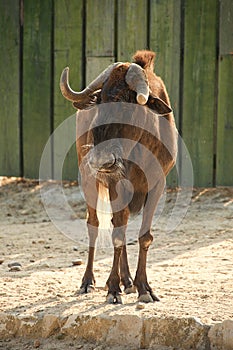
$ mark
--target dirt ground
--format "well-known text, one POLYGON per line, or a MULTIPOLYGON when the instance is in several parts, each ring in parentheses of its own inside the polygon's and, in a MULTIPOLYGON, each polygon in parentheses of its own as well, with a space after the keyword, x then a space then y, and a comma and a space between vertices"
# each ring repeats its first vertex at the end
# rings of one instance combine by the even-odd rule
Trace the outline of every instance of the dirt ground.
MULTIPOLYGON (((95 262, 96 291, 92 294, 77 296, 76 292, 80 286, 87 256, 87 245, 79 241, 74 241, 58 231, 49 218, 42 203, 40 193, 41 185, 36 181, 1 177, 0 185, 0 311, 16 315, 34 315, 38 316, 51 313, 66 316, 76 313, 84 314, 88 312, 97 315, 106 312, 118 311, 133 314, 182 317, 186 316, 197 317, 203 322, 210 325, 228 319, 233 319, 233 304, 232 300, 233 278, 233 188, 201 189, 194 189, 187 214, 178 227, 170 233, 165 230, 169 214, 174 207, 178 191, 167 190, 165 206, 160 217, 153 225, 154 240, 148 254, 148 280, 161 300, 158 304, 145 304, 144 309, 138 310, 136 306, 137 294, 123 295, 123 305, 109 305, 105 303, 106 292, 104 288, 112 264, 112 249, 102 247, 97 250, 95 262), (8 264, 14 261, 21 264, 20 271, 10 271, 8 264), (83 259, 83 264, 74 267, 72 262, 77 259, 83 259)), ((11 339, 0 341, 0 349, 33 349, 37 346, 41 349, 105 349, 92 344, 80 343, 54 338, 40 340, 38 344, 33 340, 11 339)), ((85 205, 81 199, 75 200, 77 189, 77 183, 65 183, 63 187, 67 199, 76 214, 70 217, 70 225, 77 219, 85 220, 85 205)), ((136 270, 138 246, 134 239, 127 246, 132 275, 136 270)))

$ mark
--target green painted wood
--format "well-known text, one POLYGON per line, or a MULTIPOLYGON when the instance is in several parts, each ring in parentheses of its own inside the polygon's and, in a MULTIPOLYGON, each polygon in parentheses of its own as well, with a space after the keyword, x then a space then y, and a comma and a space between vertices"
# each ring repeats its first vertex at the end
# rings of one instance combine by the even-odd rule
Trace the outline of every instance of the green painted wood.
POLYGON ((86 65, 87 69, 86 74, 86 81, 88 85, 92 80, 93 80, 105 69, 111 64, 114 63, 114 57, 88 57, 86 61, 86 65))
POLYGON ((92 0, 87 0, 86 3, 86 84, 90 83, 94 79, 109 65, 115 61, 114 53, 115 49, 115 2, 111 0, 102 0, 98 1, 92 0))
MULTIPOLYGON (((65 66, 69 66, 70 70, 70 84, 74 90, 81 91, 83 83, 85 79, 83 75, 84 70, 83 63, 83 44, 82 40, 83 34, 83 6, 82 1, 56 0, 54 3, 54 65, 54 130, 71 115, 76 112, 70 101, 65 100, 60 91, 59 83, 61 73, 65 66)), ((78 171, 77 158, 75 145, 73 145, 67 155, 63 167, 63 178, 67 180, 77 179, 78 171)), ((70 132, 64 128, 64 139, 57 139, 55 133, 54 144, 54 177, 57 178, 59 169, 57 169, 56 157, 59 157, 59 149, 62 145, 63 140, 65 142, 65 138, 69 137, 70 132)))
POLYGON ((233 1, 231 0, 221 0, 220 3, 220 34, 219 51, 220 55, 233 54, 233 1))
POLYGON ((115 34, 114 30, 115 20, 115 1, 109 0, 87 0, 86 3, 86 56, 89 57, 110 57, 114 56, 114 51, 115 45, 114 38, 115 34))
POLYGON ((135 51, 141 49, 146 49, 148 44, 148 34, 147 30, 148 26, 148 15, 147 17, 148 10, 147 6, 149 2, 146 0, 118 0, 117 15, 117 61, 131 61, 131 58, 135 51))
MULTIPOLYGON (((51 53, 52 17, 52 0, 42 0, 38 1, 24 0, 24 18, 23 75, 23 142, 24 164, 24 176, 34 178, 38 178, 40 161, 44 146, 50 134, 51 100, 51 53)), ((50 163, 47 167, 51 167, 50 163)))
POLYGON ((155 70, 157 75, 161 76, 164 81, 170 97, 172 106, 177 124, 179 123, 179 94, 180 72, 180 31, 181 11, 180 0, 175 1, 171 0, 165 1, 153 0, 151 1, 150 20, 150 48, 157 53, 156 54, 155 70))
POLYGON ((1 53, 0 58, 1 73, 0 86, 0 103, 1 107, 0 112, 0 175, 15 176, 19 176, 20 174, 19 143, 19 81, 20 77, 19 68, 20 60, 19 56, 20 34, 20 15, 19 2, 12 0, 0 1, 0 49, 1 53))
MULTIPOLYGON (((177 129, 179 125, 179 104, 180 82, 180 54, 181 50, 180 43, 181 27, 180 29, 181 17, 181 0, 176 1, 172 0, 165 1, 155 0, 151 0, 150 5, 150 30, 149 34, 150 42, 150 49, 156 52, 155 71, 157 75, 161 76, 166 86, 171 102, 172 107, 176 121, 177 129)), ((167 178, 167 184, 170 186, 177 186, 177 171, 175 167, 167 178)))
POLYGON ((218 103, 218 116, 217 139, 217 153, 216 176, 216 185, 220 185, 233 186, 233 154, 232 156, 233 148, 233 107, 232 88, 233 66, 233 55, 224 55, 219 64, 219 83, 218 90, 219 88, 218 103))
POLYGON ((220 55, 219 67, 218 96, 218 106, 217 129, 217 140, 216 185, 233 185, 233 159, 232 155, 233 145, 233 109, 232 88, 233 66, 233 2, 228 0, 222 0, 220 3, 220 29, 219 27, 220 35, 219 51, 220 55))
POLYGON ((214 129, 213 131, 215 108, 215 88, 216 66, 216 30, 212 30, 217 26, 217 0, 201 1, 185 0, 185 32, 184 61, 184 74, 182 135, 191 156, 194 170, 194 186, 213 186, 213 139, 214 129))

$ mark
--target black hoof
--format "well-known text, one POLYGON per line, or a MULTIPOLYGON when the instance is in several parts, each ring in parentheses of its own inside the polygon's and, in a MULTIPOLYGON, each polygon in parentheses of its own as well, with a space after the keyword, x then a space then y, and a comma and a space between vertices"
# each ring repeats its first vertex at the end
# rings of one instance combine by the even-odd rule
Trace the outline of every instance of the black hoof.
POLYGON ((80 288, 77 293, 78 295, 83 294, 91 293, 95 291, 95 286, 92 284, 82 284, 82 286, 80 288))
POLYGON ((157 301, 157 302, 161 300, 153 293, 148 292, 145 294, 141 294, 138 298, 138 302, 148 303, 151 302, 157 301))
POLYGON ((106 298, 106 302, 109 304, 123 304, 121 295, 118 294, 114 295, 110 293, 109 293, 106 298))

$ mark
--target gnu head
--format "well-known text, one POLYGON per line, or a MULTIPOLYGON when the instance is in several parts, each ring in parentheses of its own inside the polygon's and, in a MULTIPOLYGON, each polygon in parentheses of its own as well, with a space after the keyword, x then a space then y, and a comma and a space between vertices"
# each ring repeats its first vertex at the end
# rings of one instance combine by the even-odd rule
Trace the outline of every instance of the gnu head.
POLYGON ((135 63, 125 63, 119 62, 112 64, 107 68, 82 91, 78 92, 72 90, 69 84, 69 68, 67 67, 63 70, 60 81, 61 92, 65 98, 73 102, 74 107, 78 109, 85 109, 97 103, 116 102, 122 102, 137 103, 141 105, 146 105, 160 115, 164 115, 170 113, 171 111, 168 98, 166 91, 164 91, 164 100, 159 97, 160 87, 164 88, 162 81, 153 73, 154 58, 155 54, 149 51, 139 51, 134 56, 135 63), (154 84, 155 76, 159 83, 154 84))

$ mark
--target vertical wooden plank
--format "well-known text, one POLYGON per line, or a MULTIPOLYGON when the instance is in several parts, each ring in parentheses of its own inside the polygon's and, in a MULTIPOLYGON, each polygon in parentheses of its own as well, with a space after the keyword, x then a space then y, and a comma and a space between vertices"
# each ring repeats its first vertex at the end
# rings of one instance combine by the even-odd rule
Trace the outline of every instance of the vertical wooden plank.
POLYGON ((148 1, 144 0, 118 0, 117 19, 117 61, 131 61, 131 58, 135 51, 141 49, 146 49, 148 44, 148 34, 147 30, 148 26, 148 15, 147 17, 148 9, 148 1))
MULTIPOLYGON (((168 1, 151 0, 150 5, 150 31, 149 35, 150 39, 150 48, 157 53, 156 54, 155 70, 157 75, 161 76, 161 77, 165 83, 170 99, 176 121, 177 129, 179 125, 179 104, 180 82, 180 57, 181 47, 180 43, 181 33, 181 1, 168 0, 168 1)), ((167 184, 170 186, 177 186, 177 172, 175 167, 167 178, 167 184)))
MULTIPOLYGON (((83 34, 83 6, 82 1, 56 0, 54 3, 54 71, 54 129, 68 117, 76 112, 69 101, 65 100, 60 91, 59 84, 60 76, 62 71, 66 66, 70 66, 70 83, 73 89, 79 91, 82 89, 84 79, 83 74, 83 44, 82 40, 83 34)), ((76 152, 75 145, 73 145, 68 153, 63 166, 63 178, 67 180, 72 180, 77 179, 78 173, 77 157, 76 152)), ((64 140, 58 139, 57 140, 55 135, 54 142, 54 158, 55 162, 54 166, 54 177, 57 178, 57 170, 56 157, 59 157, 59 148, 64 140)), ((64 129, 64 137, 69 137, 69 129, 66 134, 64 129)))
POLYGON ((20 153, 19 148, 20 143, 19 140, 19 98, 20 76, 19 67, 20 59, 19 55, 20 37, 20 15, 19 2, 14 0, 0 1, 0 38, 0 49, 1 53, 0 58, 1 73, 0 86, 0 104, 1 108, 0 123, 0 174, 10 176, 20 176, 20 161, 19 157, 20 153))
POLYGON ((221 56, 226 55, 232 54, 233 52, 233 2, 230 0, 221 0, 220 3, 220 12, 219 17, 220 15, 219 28, 219 40, 220 38, 219 47, 219 52, 221 56))
POLYGON ((194 186, 213 186, 213 130, 215 107, 215 88, 216 66, 216 35, 217 13, 217 0, 201 1, 185 0, 185 35, 184 58, 184 76, 183 99, 183 109, 182 132, 183 138, 190 153, 194 170, 194 186))
POLYGON ((114 29, 115 7, 115 2, 111 0, 87 0, 86 3, 86 57, 110 57, 114 56, 114 29))
POLYGON ((181 11, 180 0, 175 2, 172 0, 165 1, 151 0, 150 21, 150 48, 156 52, 156 57, 155 68, 156 74, 161 76, 165 83, 169 94, 176 119, 177 126, 179 122, 179 94, 180 72, 180 31, 181 11))
POLYGON ((224 55, 221 60, 219 64, 219 83, 218 90, 219 88, 218 105, 218 113, 217 136, 217 153, 216 176, 216 185, 225 186, 233 186, 233 157, 232 153, 233 149, 233 107, 232 88, 233 66, 233 55, 224 55))
POLYGON ((52 15, 52 0, 42 0, 38 1, 24 0, 24 41, 23 64, 23 132, 24 172, 24 176, 29 177, 38 178, 40 161, 44 146, 50 134, 50 123, 51 107, 50 103, 51 97, 51 34, 52 25, 51 21, 52 15))
POLYGON ((93 0, 87 0, 86 3, 86 82, 88 83, 94 79, 98 74, 110 64, 115 61, 114 53, 115 49, 115 1, 109 0, 101 0, 97 1, 93 0))
POLYGON ((86 60, 87 71, 86 72, 86 84, 88 84, 95 78, 105 69, 111 64, 114 63, 114 57, 87 57, 86 60))
POLYGON ((232 88, 233 66, 233 2, 229 0, 222 0, 220 3, 220 24, 219 31, 220 29, 219 58, 219 64, 218 107, 217 130, 217 141, 216 184, 219 185, 233 186, 233 158, 232 154, 233 146, 233 107, 232 88))

